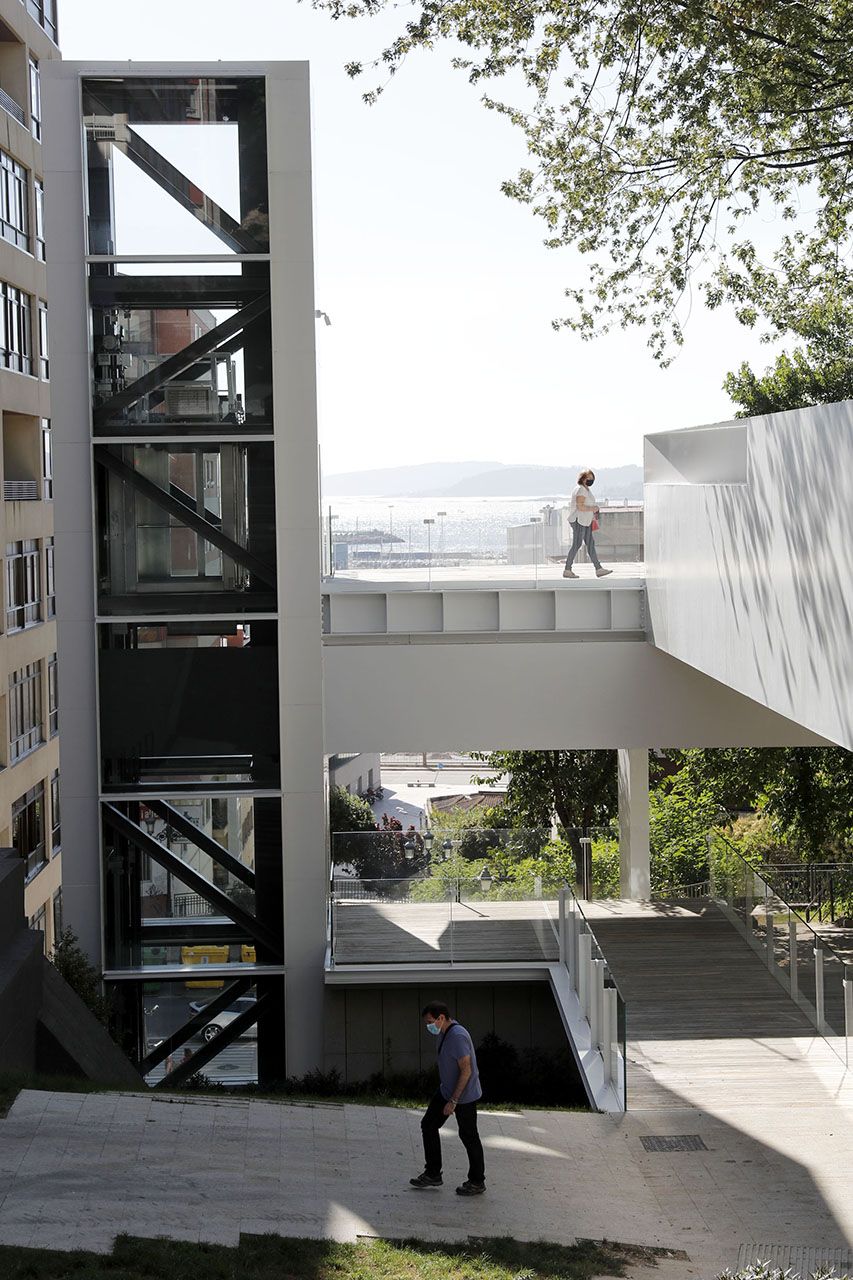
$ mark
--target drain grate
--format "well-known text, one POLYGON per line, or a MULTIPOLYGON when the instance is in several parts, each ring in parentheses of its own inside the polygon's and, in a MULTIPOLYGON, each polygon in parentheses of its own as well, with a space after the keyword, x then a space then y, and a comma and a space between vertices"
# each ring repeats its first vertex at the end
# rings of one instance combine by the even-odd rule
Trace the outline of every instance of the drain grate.
POLYGON ((709 1150, 700 1135, 668 1135, 666 1136, 642 1136, 640 1140, 645 1150, 651 1152, 701 1151, 709 1150))
POLYGON ((738 1256, 738 1270, 758 1261, 766 1262, 784 1271, 790 1268, 795 1276, 807 1277, 821 1269, 833 1269, 839 1277, 853 1272, 853 1251, 845 1247, 834 1248, 764 1244, 741 1244, 738 1256))

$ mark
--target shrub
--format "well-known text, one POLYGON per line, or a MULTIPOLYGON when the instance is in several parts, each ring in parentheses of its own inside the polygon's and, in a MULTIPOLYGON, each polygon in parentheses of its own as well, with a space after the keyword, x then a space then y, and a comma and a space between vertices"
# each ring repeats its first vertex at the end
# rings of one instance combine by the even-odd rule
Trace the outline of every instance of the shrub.
POLYGON ((103 994, 100 975, 81 948, 76 934, 69 928, 64 928, 60 934, 50 958, 58 972, 100 1022, 108 1027, 112 1011, 112 1001, 103 994))

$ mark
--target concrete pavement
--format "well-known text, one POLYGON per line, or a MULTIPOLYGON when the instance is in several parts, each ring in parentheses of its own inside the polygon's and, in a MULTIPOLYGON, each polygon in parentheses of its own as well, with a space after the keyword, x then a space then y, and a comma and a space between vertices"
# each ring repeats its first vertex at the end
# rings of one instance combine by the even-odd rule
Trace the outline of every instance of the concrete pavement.
POLYGON ((444 1129, 445 1184, 441 1192, 410 1191, 407 1179, 422 1167, 418 1111, 374 1107, 282 1104, 243 1099, 111 1094, 81 1095, 24 1091, 0 1125, 0 1243, 108 1250, 117 1232, 235 1244, 241 1232, 356 1239, 359 1235, 456 1240, 493 1234, 569 1243, 581 1236, 686 1250, 690 1260, 667 1266, 673 1276, 708 1278, 758 1246, 843 1251, 853 1245, 853 1132, 850 1110, 827 1097, 826 1106, 724 1108, 712 1113, 678 1107, 622 1116, 540 1111, 483 1114, 481 1126, 487 1157, 488 1195, 475 1201, 459 1200, 452 1189, 464 1175, 463 1151, 451 1123, 444 1129), (687 1134, 700 1137, 705 1150, 646 1150, 641 1138, 687 1134))

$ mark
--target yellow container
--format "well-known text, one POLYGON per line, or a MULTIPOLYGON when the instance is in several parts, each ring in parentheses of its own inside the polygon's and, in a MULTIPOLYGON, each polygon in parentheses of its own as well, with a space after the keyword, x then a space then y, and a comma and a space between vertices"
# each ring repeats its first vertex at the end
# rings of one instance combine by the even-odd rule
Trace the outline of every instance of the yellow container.
MULTIPOLYGON (((229 949, 227 945, 219 946, 185 946, 181 948, 181 960, 183 965, 192 965, 227 964, 229 957, 229 949)), ((224 981, 221 977, 208 980, 194 980, 185 982, 188 988, 223 988, 224 981)))
POLYGON ((243 944, 241 947, 241 963, 256 963, 256 950, 254 946, 243 944))

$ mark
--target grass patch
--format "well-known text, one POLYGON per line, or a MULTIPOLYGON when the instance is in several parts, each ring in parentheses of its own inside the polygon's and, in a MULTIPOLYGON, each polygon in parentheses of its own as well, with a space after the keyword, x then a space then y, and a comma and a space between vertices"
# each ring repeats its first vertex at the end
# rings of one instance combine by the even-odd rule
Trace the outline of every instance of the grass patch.
POLYGON ((596 1276, 619 1277, 630 1264, 655 1265, 656 1250, 584 1241, 574 1246, 518 1242, 508 1238, 473 1240, 463 1245, 407 1241, 363 1240, 353 1244, 265 1235, 243 1237, 238 1248, 119 1236, 111 1255, 0 1246, 0 1272, 6 1280, 589 1280, 596 1276))

